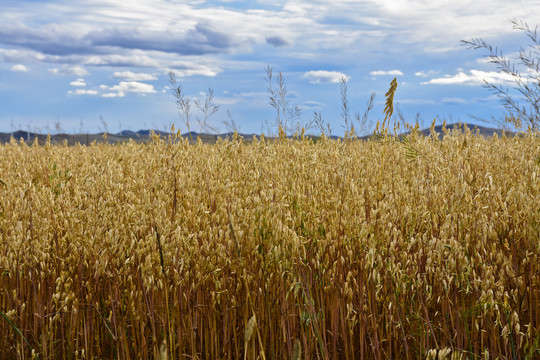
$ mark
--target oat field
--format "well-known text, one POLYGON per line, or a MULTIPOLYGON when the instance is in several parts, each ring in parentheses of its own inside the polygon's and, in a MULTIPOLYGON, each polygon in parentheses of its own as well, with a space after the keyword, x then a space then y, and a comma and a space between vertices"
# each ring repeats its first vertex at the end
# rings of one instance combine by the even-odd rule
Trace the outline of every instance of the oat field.
POLYGON ((540 359, 540 137, 532 132, 521 137, 482 138, 469 131, 446 131, 443 139, 413 135, 400 139, 392 137, 371 140, 287 139, 220 140, 215 144, 191 143, 181 137, 157 138, 148 144, 69 146, 12 142, 0 148, 0 359, 423 359, 430 350, 443 349, 454 359, 540 359))

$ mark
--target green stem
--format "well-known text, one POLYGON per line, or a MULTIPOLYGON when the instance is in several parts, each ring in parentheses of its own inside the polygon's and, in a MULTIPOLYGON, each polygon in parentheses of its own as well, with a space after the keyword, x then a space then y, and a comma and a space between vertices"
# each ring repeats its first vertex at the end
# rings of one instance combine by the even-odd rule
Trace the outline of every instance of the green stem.
MULTIPOLYGON (((11 320, 1 311, 0 310, 0 315, 2 315, 2 316, 15 331, 18 334, 22 337, 27 344, 33 353, 34 351, 34 350, 29 342, 26 338, 11 320)), ((39 357, 36 352, 36 358, 39 359, 39 357)))

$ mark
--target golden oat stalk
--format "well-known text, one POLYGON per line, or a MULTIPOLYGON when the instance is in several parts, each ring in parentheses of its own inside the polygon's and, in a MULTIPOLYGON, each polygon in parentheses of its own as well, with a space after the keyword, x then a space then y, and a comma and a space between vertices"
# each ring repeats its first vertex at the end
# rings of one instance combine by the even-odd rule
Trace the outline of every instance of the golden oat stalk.
POLYGON ((301 358, 302 351, 301 350, 301 345, 299 339, 296 339, 294 344, 292 360, 300 360, 301 358))
POLYGON ((167 345, 166 341, 164 339, 160 347, 160 349, 159 360, 168 360, 167 345))
POLYGON ((256 315, 254 314, 249 320, 246 326, 244 334, 244 359, 247 359, 248 344, 250 340, 253 333, 253 331, 256 326, 256 315))
POLYGON ((448 348, 444 348, 442 349, 432 349, 427 352, 426 355, 425 359, 428 360, 461 360, 462 358, 461 354, 457 352, 452 351, 452 349, 448 348))

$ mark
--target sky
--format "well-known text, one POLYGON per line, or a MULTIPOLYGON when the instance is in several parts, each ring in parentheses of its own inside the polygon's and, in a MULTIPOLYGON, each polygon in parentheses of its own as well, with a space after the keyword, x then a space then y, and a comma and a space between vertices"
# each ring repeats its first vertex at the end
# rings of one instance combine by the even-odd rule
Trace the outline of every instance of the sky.
POLYGON ((358 132, 371 131, 376 121, 382 120, 386 92, 394 76, 398 82, 394 102, 406 121, 428 127, 435 118, 450 123, 462 121, 488 126, 497 124, 490 118, 503 119, 505 112, 499 98, 482 86, 484 79, 505 86, 513 85, 485 57, 487 51, 467 49, 460 41, 481 38, 500 49, 513 61, 520 48, 529 46, 526 34, 513 28, 512 19, 524 20, 533 28, 540 23, 540 1, 536 0, 452 0, 332 0, 260 0, 256 1, 102 0, 0 0, 0 131, 8 132, 20 129, 43 133, 88 133, 146 129, 169 130, 173 124, 182 132, 187 131, 185 119, 180 116, 169 82, 169 72, 173 71, 185 97, 191 104, 190 130, 225 132, 231 130, 232 119, 241 133, 275 133, 276 111, 269 103, 267 67, 273 68, 273 81, 281 71, 290 108, 298 107, 300 113, 296 120, 307 125, 319 114, 335 135, 343 134, 345 127, 342 112, 341 79, 346 79, 348 104, 351 118, 364 114, 370 95, 375 92, 375 105, 364 124, 351 120, 358 132), (210 89, 214 92, 213 103, 220 109, 206 120, 207 128, 200 128, 204 116, 194 103, 204 104, 210 89), (477 118, 489 120, 483 124, 477 118))

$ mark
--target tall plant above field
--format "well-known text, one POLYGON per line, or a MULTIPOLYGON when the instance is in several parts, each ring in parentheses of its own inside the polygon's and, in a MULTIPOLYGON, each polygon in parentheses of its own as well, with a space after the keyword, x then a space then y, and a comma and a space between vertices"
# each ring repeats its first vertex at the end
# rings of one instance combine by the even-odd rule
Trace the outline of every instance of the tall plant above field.
POLYGON ((531 43, 527 49, 521 48, 516 58, 525 71, 520 71, 516 66, 516 64, 503 55, 502 51, 480 38, 474 38, 471 40, 462 40, 463 44, 468 46, 473 49, 484 49, 488 51, 488 55, 485 56, 490 63, 496 64, 498 69, 502 72, 511 76, 514 84, 511 90, 501 85, 484 80, 484 86, 495 93, 499 97, 510 115, 505 118, 506 121, 519 128, 525 125, 535 131, 540 130, 540 40, 538 36, 537 28, 531 29, 527 23, 523 21, 514 20, 512 20, 514 29, 520 30, 525 32, 531 43))
POLYGON ((286 134, 288 130, 293 131, 300 131, 303 127, 307 127, 309 131, 310 124, 302 124, 301 119, 301 108, 297 105, 292 106, 289 101, 285 84, 282 72, 278 72, 276 76, 273 75, 273 68, 269 65, 265 68, 266 74, 266 80, 268 84, 267 91, 269 98, 269 103, 276 111, 276 119, 273 124, 277 129, 282 129, 286 134))
MULTIPOLYGON (((178 113, 186 126, 192 143, 193 141, 191 132, 190 121, 193 114, 191 110, 191 99, 185 96, 182 86, 177 84, 176 76, 174 72, 170 71, 169 74, 169 82, 172 87, 172 93, 176 100, 176 104, 178 109, 178 113)), ((214 103, 214 90, 209 87, 204 103, 202 103, 200 99, 194 99, 193 103, 198 110, 202 113, 202 117, 196 116, 197 121, 199 124, 201 133, 205 130, 209 130, 215 133, 216 129, 209 125, 208 122, 209 117, 219 111, 220 107, 214 103)))

